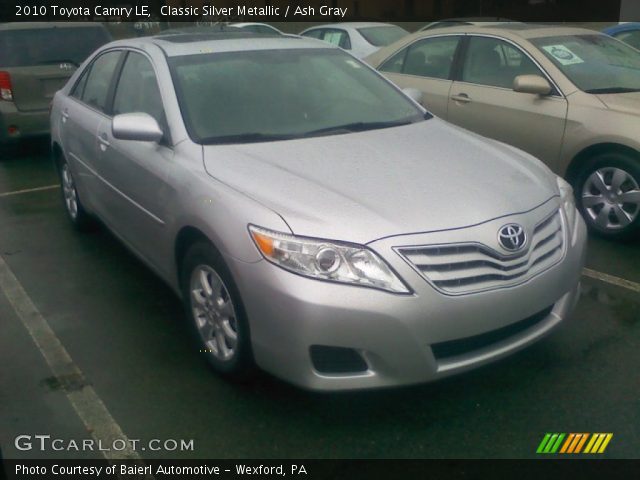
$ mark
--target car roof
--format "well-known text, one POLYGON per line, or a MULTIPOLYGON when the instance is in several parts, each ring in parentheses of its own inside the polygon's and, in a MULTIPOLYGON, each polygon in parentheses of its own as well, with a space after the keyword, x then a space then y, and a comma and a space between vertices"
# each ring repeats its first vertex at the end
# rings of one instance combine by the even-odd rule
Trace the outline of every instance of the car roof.
POLYGON ((94 22, 8 22, 6 23, 0 23, 0 31, 5 30, 23 30, 61 28, 98 28, 107 29, 102 23, 94 22))
POLYGON ((266 26, 277 30, 276 28, 271 25, 266 23, 256 22, 234 22, 229 24, 229 25, 238 27, 247 26, 266 26))
POLYGON ((378 22, 340 22, 338 23, 334 23, 318 25, 305 29, 305 31, 320 28, 331 28, 354 29, 365 28, 369 27, 390 26, 396 26, 388 23, 378 22))
POLYGON ((204 26, 188 26, 184 27, 170 28, 166 30, 163 30, 155 34, 157 36, 162 36, 180 34, 208 34, 224 32, 235 32, 239 31, 239 28, 230 25, 218 24, 220 25, 204 26))
POLYGON ((482 25, 465 25, 448 27, 445 29, 434 29, 418 32, 414 35, 418 37, 435 35, 445 33, 449 34, 458 33, 464 33, 493 34, 501 36, 513 37, 517 37, 525 39, 569 35, 583 35, 587 34, 600 35, 600 32, 584 28, 559 26, 560 25, 523 23, 517 22, 504 22, 504 23, 481 26, 482 25))
POLYGON ((132 47, 143 48, 150 45, 154 45, 162 49, 168 57, 208 53, 217 53, 237 51, 250 51, 280 49, 317 49, 338 48, 327 43, 296 36, 278 36, 257 34, 248 32, 238 29, 238 32, 231 31, 217 32, 202 34, 189 34, 181 33, 166 35, 159 34, 154 36, 134 38, 116 41, 107 45, 111 47, 132 47))

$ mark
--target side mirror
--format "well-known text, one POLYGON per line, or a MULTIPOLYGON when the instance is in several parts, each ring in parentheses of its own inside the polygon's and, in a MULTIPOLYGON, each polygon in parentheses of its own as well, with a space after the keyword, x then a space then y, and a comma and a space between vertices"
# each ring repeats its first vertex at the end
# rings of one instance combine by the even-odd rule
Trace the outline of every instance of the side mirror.
POLYGON ((163 136, 162 130, 155 119, 148 114, 140 112, 135 113, 127 113, 114 116, 112 120, 112 134, 114 138, 124 140, 159 142, 163 136))
POLYGON ((401 91, 405 94, 405 95, 417 103, 422 104, 422 103, 424 96, 423 92, 417 89, 413 88, 406 88, 401 91))
POLYGON ((513 84, 513 90, 517 92, 541 95, 546 95, 551 94, 552 88, 547 79, 539 75, 520 75, 515 78, 513 84))

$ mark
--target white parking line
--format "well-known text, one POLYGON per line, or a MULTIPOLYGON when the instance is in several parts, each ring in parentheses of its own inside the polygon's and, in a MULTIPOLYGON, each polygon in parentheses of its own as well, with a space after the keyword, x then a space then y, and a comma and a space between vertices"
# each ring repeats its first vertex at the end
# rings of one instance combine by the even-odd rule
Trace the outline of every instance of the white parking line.
POLYGON ((602 281, 613 285, 639 293, 640 293, 640 284, 629 280, 611 275, 601 272, 585 268, 583 271, 583 275, 587 277, 602 281))
POLYGON ((60 188, 60 184, 54 184, 56 185, 51 185, 40 187, 15 191, 10 192, 0 193, 0 198, 23 194, 42 191, 55 189, 60 188))
POLYGON ((50 368, 54 376, 63 383, 71 381, 76 383, 76 387, 67 389, 66 394, 71 404, 88 431, 96 442, 100 442, 105 449, 101 452, 107 460, 140 460, 140 456, 131 448, 131 444, 91 385, 83 385, 84 379, 83 373, 74 362, 49 325, 33 303, 22 286, 4 260, 0 256, 0 289, 6 297, 17 315, 31 336, 50 368), (124 449, 119 450, 124 440, 124 449), (117 446, 118 450, 112 449, 113 444, 117 446))

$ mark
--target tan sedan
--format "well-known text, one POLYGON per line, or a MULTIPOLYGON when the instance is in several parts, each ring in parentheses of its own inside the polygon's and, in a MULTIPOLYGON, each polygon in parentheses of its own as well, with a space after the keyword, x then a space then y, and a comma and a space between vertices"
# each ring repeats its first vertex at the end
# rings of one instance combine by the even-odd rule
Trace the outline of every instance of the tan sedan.
POLYGON ((465 26, 416 32, 370 56, 365 60, 401 87, 421 90, 423 105, 440 117, 462 127, 517 147, 541 159, 557 173, 566 177, 574 188, 578 207, 591 229, 610 238, 628 238, 640 232, 640 52, 612 38, 586 29, 506 23, 498 26, 484 27, 465 26))

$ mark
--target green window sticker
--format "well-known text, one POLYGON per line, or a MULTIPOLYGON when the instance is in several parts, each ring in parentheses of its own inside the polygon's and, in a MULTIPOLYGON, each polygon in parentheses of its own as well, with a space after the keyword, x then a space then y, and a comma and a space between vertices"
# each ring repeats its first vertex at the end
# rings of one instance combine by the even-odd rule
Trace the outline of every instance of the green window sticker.
POLYGON ((571 51, 570 49, 563 45, 550 45, 541 47, 547 52, 561 64, 564 65, 569 65, 581 63, 584 63, 584 60, 571 51))

